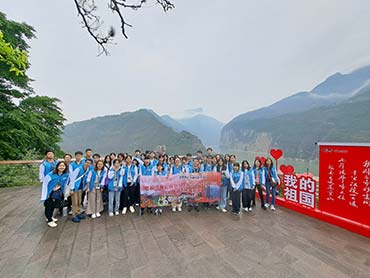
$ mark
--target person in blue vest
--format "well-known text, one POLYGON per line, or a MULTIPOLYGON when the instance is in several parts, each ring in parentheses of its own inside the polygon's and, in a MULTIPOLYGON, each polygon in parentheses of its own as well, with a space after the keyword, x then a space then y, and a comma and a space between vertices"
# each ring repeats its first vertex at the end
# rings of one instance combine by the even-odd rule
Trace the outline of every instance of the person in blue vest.
MULTIPOLYGON (((170 168, 170 172, 169 175, 174 175, 183 173, 184 169, 182 166, 180 157, 178 156, 177 155, 174 161, 174 165, 170 168)), ((183 204, 182 200, 178 200, 174 201, 171 204, 173 213, 174 212, 176 212, 176 208, 180 213, 182 210, 182 204, 183 204)))
POLYGON ((263 192, 262 187, 265 186, 265 177, 264 168, 261 162, 261 160, 257 159, 255 159, 253 169, 253 171, 255 179, 255 189, 253 192, 254 198, 255 200, 255 192, 257 188, 260 198, 261 204, 261 208, 265 210, 266 210, 266 205, 265 207, 263 192))
POLYGON ((57 226, 57 219, 53 217, 54 209, 60 207, 61 203, 64 198, 63 194, 68 180, 68 168, 64 160, 57 163, 55 168, 52 172, 48 173, 44 179, 42 185, 41 196, 41 200, 45 207, 45 216, 47 220, 48 226, 53 228, 57 226))
POLYGON ((158 164, 158 160, 156 159, 156 155, 154 151, 150 151, 149 153, 150 163, 152 167, 154 167, 158 164))
POLYGON ((275 209, 275 201, 276 197, 277 187, 279 184, 279 177, 278 177, 276 169, 273 162, 271 158, 267 158, 265 162, 264 169, 265 176, 266 198, 266 202, 265 206, 268 207, 270 206, 270 207, 273 212, 275 209), (270 202, 270 192, 272 195, 271 205, 270 205, 269 200, 270 202))
POLYGON ((108 208, 109 216, 119 215, 120 197, 121 193, 123 189, 123 179, 124 169, 121 168, 120 163, 118 159, 113 160, 113 165, 111 168, 108 173, 109 182, 108 186, 109 196, 108 194, 109 201, 108 208))
POLYGON ((237 163, 234 163, 232 172, 230 174, 230 185, 231 189, 232 207, 232 213, 238 215, 240 214, 240 196, 243 189, 243 174, 241 170, 240 169, 240 164, 236 162, 237 163))
MULTIPOLYGON (((228 169, 229 173, 231 173, 233 169, 233 164, 236 163, 236 155, 232 154, 230 154, 229 157, 229 162, 227 164, 228 169)), ((229 206, 232 206, 231 194, 230 185, 229 186, 228 192, 229 206)))
POLYGON ((88 195, 88 204, 86 214, 91 216, 93 219, 101 217, 101 213, 103 210, 103 205, 102 194, 105 183, 105 179, 107 175, 107 171, 105 169, 103 160, 98 160, 95 164, 94 170, 90 171, 87 175, 87 187, 86 191, 88 195))
POLYGON ((214 168, 215 164, 214 166, 212 162, 213 160, 213 156, 209 155, 208 155, 206 159, 206 161, 203 165, 203 172, 213 172, 214 170, 214 168))
POLYGON ((75 161, 71 162, 69 166, 69 172, 72 173, 75 169, 79 167, 83 167, 83 160, 82 162, 83 157, 83 153, 80 151, 76 151, 75 154, 75 161))
POLYGON ((39 178, 41 185, 43 182, 45 177, 54 170, 57 164, 57 162, 54 158, 54 152, 50 150, 47 150, 45 153, 45 157, 39 167, 39 178))
MULTIPOLYGON (((143 164, 140 165, 139 170, 139 176, 152 176, 153 174, 153 167, 151 163, 149 155, 145 155, 147 156, 143 157, 143 164)), ((145 208, 143 207, 141 207, 141 215, 143 215, 145 211, 145 208)), ((151 209, 149 208, 147 209, 151 211, 151 209)), ((139 182, 140 182, 140 178, 139 178, 139 182)))
POLYGON ((70 175, 70 193, 72 201, 72 220, 74 223, 78 223, 82 220, 87 217, 82 213, 82 206, 81 204, 83 192, 87 189, 85 188, 87 176, 88 172, 89 173, 91 165, 93 164, 93 159, 86 159, 84 162, 82 167, 77 167, 70 175))
POLYGON ((242 163, 242 171, 244 176, 243 183, 244 187, 242 193, 242 200, 243 208, 245 212, 251 212, 252 210, 251 203, 253 195, 253 190, 255 190, 255 181, 254 172, 249 163, 246 159, 242 163))
POLYGON ((220 210, 225 213, 227 212, 226 208, 227 196, 227 191, 230 184, 230 177, 229 173, 228 168, 224 159, 220 158, 215 168, 216 172, 221 173, 221 181, 220 196, 220 200, 218 205, 215 209, 220 210))
MULTIPOLYGON (((162 163, 158 163, 156 167, 154 167, 152 171, 152 175, 155 176, 163 177, 167 176, 167 172, 163 164, 162 163)), ((163 212, 162 207, 156 207, 154 211, 154 215, 162 215, 163 212)))
MULTIPOLYGON (((203 172, 203 170, 201 166, 198 158, 194 158, 193 161, 193 165, 191 166, 188 165, 188 168, 189 172, 187 173, 195 174, 199 174, 200 176, 203 172)), ((197 202, 193 202, 189 197, 188 202, 188 210, 189 212, 193 210, 194 207, 195 211, 199 212, 199 203, 197 202)), ((196 195, 195 197, 197 197, 196 195)))
MULTIPOLYGON (((165 172, 166 172, 167 175, 168 168, 168 164, 166 160, 165 159, 165 155, 161 155, 163 154, 159 155, 158 159, 158 163, 156 164, 162 164, 163 167, 165 172)), ((168 160, 168 155, 167 158, 168 160)))
POLYGON ((135 187, 138 176, 138 170, 136 166, 132 163, 132 157, 131 155, 127 155, 125 168, 123 166, 124 171, 123 178, 123 195, 122 214, 126 214, 128 207, 131 213, 134 213, 135 211, 134 207, 135 203, 135 187))

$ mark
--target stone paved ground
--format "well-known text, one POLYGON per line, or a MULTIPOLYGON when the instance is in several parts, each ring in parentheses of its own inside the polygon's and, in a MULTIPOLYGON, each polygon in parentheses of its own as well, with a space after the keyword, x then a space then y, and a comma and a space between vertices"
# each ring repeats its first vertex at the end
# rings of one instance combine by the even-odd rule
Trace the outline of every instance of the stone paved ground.
POLYGON ((240 218, 213 210, 203 210, 199 213, 190 212, 173 213, 166 210, 163 216, 129 214, 125 216, 108 217, 104 212, 102 219, 88 219, 79 224, 73 223, 65 217, 59 220, 57 229, 47 228, 43 215, 43 207, 38 204, 39 187, 0 188, 0 277, 146 277, 210 277, 214 278, 235 277, 370 277, 370 239, 281 208, 274 212, 257 209, 251 214, 244 213, 240 218))

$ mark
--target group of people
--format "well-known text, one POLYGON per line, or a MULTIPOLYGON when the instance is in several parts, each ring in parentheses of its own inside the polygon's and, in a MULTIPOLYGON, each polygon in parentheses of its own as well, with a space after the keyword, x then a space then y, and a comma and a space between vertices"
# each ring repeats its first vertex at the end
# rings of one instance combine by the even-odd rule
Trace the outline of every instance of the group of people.
MULTIPOLYGON (((93 154, 92 149, 86 149, 85 155, 80 151, 75 152, 75 157, 68 153, 59 161, 55 160, 53 151, 45 151, 45 158, 42 162, 39 169, 39 178, 42 185, 41 201, 45 207, 45 216, 49 227, 56 227, 58 219, 54 217, 54 209, 59 209, 60 213, 71 214, 73 222, 77 223, 89 216, 94 219, 99 218, 106 204, 109 216, 136 212, 135 208, 144 211, 140 206, 140 176, 165 176, 183 173, 193 173, 216 172, 221 173, 221 182, 220 199, 215 208, 227 213, 227 199, 233 214, 240 215, 241 207, 246 212, 251 212, 256 203, 255 198, 257 189, 260 197, 262 209, 270 208, 275 211, 275 197, 279 180, 276 169, 271 158, 267 158, 263 166, 257 157, 252 166, 245 160, 240 163, 236 161, 236 156, 227 154, 223 155, 213 153, 212 148, 208 148, 206 154, 199 150, 195 156, 189 153, 185 156, 161 154, 150 151, 143 153, 139 150, 134 151, 134 156, 126 153, 111 153, 103 158, 98 154, 93 154), (264 199, 263 188, 266 192, 266 200, 264 199)), ((171 204, 173 212, 182 211, 183 201, 176 201, 171 204)), ((199 203, 188 202, 188 211, 194 210, 199 211, 199 203)), ((162 207, 152 208, 155 214, 162 214, 162 207)), ((210 203, 204 206, 209 207, 210 203)))

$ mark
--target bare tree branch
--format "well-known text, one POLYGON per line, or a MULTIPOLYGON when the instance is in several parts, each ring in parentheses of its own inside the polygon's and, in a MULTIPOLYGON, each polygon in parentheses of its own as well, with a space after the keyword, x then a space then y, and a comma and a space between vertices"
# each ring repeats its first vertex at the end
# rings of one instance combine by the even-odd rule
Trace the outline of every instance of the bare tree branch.
MULTIPOLYGON (((94 0, 74 0, 78 13, 82 18, 82 23, 84 28, 86 28, 89 34, 96 42, 102 51, 98 54, 100 55, 103 53, 109 56, 109 53, 106 48, 106 45, 112 41, 115 34, 114 28, 112 26, 109 32, 105 35, 101 35, 100 30, 103 22, 98 15, 97 17, 96 11, 98 7, 94 0)), ((143 7, 148 1, 146 0, 109 0, 109 9, 119 17, 121 24, 121 32, 124 37, 128 39, 126 32, 126 27, 132 27, 132 25, 126 22, 122 9, 126 9, 137 10, 143 7)), ((176 7, 168 0, 155 0, 155 2, 161 6, 164 12, 166 12, 176 7)))

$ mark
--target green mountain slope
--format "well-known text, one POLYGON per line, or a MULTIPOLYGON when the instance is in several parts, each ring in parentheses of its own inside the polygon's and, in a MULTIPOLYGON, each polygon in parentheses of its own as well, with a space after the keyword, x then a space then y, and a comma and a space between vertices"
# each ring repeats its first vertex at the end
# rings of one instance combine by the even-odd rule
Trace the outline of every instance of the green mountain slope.
POLYGON ((177 153, 182 154, 189 152, 195 153, 198 150, 205 150, 201 142, 197 137, 186 131, 178 132, 163 124, 153 113, 154 112, 144 109, 133 112, 128 112, 117 115, 99 117, 84 121, 73 123, 65 127, 62 144, 60 144, 63 150, 69 152, 73 152, 77 150, 83 150, 89 147, 102 155, 112 152, 127 152, 131 153, 137 148, 143 151, 148 150, 156 150, 161 146, 166 146, 166 153, 173 154, 177 153))
POLYGON ((255 119, 242 122, 230 123, 224 128, 221 140, 223 149, 236 149, 246 151, 261 151, 266 152, 268 149, 276 147, 282 148, 285 152, 285 156, 308 159, 312 159, 317 158, 317 147, 314 143, 320 141, 349 142, 370 142, 370 86, 367 86, 353 97, 339 104, 326 107, 312 109, 301 113, 291 113, 267 119, 255 119))

